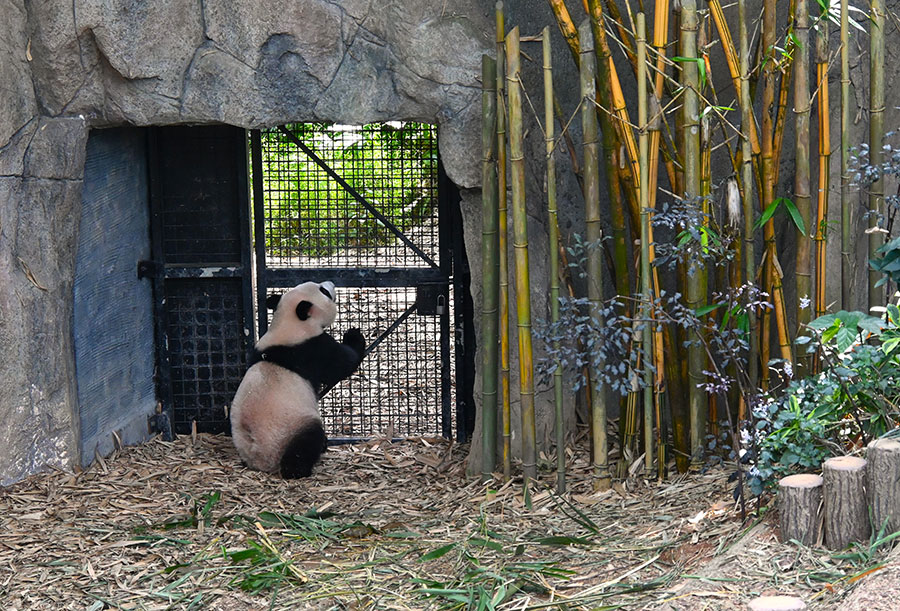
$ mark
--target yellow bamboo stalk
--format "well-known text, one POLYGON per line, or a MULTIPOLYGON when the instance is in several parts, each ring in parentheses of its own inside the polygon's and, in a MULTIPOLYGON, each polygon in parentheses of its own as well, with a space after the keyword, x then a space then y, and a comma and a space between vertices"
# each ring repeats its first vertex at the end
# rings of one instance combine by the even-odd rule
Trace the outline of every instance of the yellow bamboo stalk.
MULTIPOLYGON (((729 29, 720 0, 709 0, 710 13, 716 26, 732 79, 737 99, 741 99, 743 85, 740 60, 729 29)), ((751 121, 748 126, 748 133, 751 145, 752 155, 759 155, 760 151, 759 135, 755 121, 751 121)))
POLYGON ((509 112, 509 127, 514 247, 515 257, 516 300, 518 336, 520 385, 520 397, 522 428, 522 465, 525 489, 536 476, 536 435, 534 401, 533 363, 529 266, 526 201, 525 196, 525 169, 522 118, 522 105, 520 85, 520 40, 518 26, 506 36, 507 76, 509 112))
POLYGON ((831 151, 830 124, 829 118, 830 112, 828 80, 829 63, 828 52, 828 26, 824 17, 817 32, 816 47, 817 73, 817 86, 818 152, 819 156, 818 171, 817 212, 815 234, 816 259, 815 308, 817 317, 826 314, 826 225, 829 197, 828 187, 831 151))

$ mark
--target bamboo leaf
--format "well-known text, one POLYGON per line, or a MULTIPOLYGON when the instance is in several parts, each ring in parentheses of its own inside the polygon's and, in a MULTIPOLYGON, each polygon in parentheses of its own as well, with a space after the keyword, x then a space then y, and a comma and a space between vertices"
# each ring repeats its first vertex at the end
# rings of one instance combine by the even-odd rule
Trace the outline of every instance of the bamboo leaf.
POLYGON ((432 560, 439 558, 443 556, 453 549, 458 543, 450 543, 452 544, 445 545, 435 549, 421 556, 419 559, 420 562, 424 562, 432 560))
POLYGON ((783 198, 776 199, 765 209, 760 217, 753 226, 754 230, 757 230, 763 226, 774 215, 777 210, 777 208, 783 198))
POLYGON ((805 225, 802 216, 793 201, 788 198, 780 198, 784 206, 800 233, 805 235, 805 225))

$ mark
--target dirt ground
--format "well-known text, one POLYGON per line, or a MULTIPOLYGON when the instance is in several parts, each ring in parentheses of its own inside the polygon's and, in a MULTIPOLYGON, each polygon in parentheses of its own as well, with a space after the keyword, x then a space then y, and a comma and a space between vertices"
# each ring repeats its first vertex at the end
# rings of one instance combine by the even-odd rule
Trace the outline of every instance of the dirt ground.
POLYGON ((812 610, 900 609, 900 555, 861 547, 843 555, 777 542, 773 512, 766 509, 741 524, 732 500, 728 471, 720 468, 659 483, 629 480, 602 494, 592 493, 585 452, 569 454, 569 491, 561 496, 550 490, 556 474, 548 472, 526 498, 519 481, 482 483, 463 477, 466 448, 432 438, 394 443, 384 440, 329 449, 312 479, 289 482, 243 468, 228 438, 201 435, 123 449, 80 473, 49 472, 0 491, 0 596, 4 609, 215 609, 223 611, 266 609, 637 609, 701 610, 746 609, 748 601, 761 594, 790 594, 804 599, 812 610))

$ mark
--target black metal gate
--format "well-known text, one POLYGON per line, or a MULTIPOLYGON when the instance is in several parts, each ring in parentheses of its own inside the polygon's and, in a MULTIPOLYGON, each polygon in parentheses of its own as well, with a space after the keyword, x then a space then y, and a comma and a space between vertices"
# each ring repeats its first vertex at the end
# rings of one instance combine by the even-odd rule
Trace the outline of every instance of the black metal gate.
POLYGON ((158 399, 173 418, 175 433, 190 433, 194 422, 200 432, 230 432, 227 409, 243 375, 248 351, 253 335, 252 295, 246 131, 228 126, 152 128, 149 134, 149 170, 150 184, 152 261, 141 261, 137 274, 153 279, 156 325, 158 399))
POLYGON ((459 381, 469 368, 451 357, 451 320, 456 321, 457 357, 463 354, 463 322, 468 322, 457 300, 463 287, 454 285, 454 260, 461 280, 462 259, 455 248, 462 230, 452 227, 450 200, 438 186, 440 175, 435 127, 416 123, 393 123, 358 126, 295 124, 251 133, 256 299, 259 334, 263 334, 269 321, 263 304, 267 295, 308 280, 331 281, 337 286, 338 316, 335 324, 336 336, 351 326, 361 328, 370 346, 360 371, 328 392, 321 401, 322 419, 331 440, 352 440, 383 433, 397 437, 434 434, 450 437, 455 426, 458 439, 465 440, 471 430, 467 384, 459 381))

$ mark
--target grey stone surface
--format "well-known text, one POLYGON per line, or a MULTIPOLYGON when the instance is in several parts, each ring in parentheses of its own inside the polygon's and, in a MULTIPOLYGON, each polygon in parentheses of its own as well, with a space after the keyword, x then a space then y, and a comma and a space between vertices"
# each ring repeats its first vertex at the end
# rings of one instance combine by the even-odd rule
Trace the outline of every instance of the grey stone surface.
POLYGON ((428 121, 439 125, 441 151, 448 174, 460 187, 477 189, 479 181, 480 55, 491 46, 492 9, 475 0, 454 4, 429 0, 404 5, 384 0, 231 2, 226 0, 145 2, 88 0, 32 2, 0 0, 5 20, 0 26, 0 51, 7 60, 0 64, 0 247, 0 369, 7 373, 0 382, 0 481, 9 482, 49 465, 72 466, 78 462, 79 437, 72 339, 73 279, 87 129, 107 126, 225 123, 246 127, 270 126, 286 122, 319 120, 352 123, 400 119, 428 121))
POLYGON ((0 5, 0 14, 4 15, 3 22, 0 26, 0 57, 4 58, 0 66, 0 106, 3 110, 0 120, 0 149, 6 144, 12 135, 21 129, 36 113, 36 105, 28 62, 28 57, 31 53, 26 28, 26 13, 23 2, 14 0, 1 0, 0 5))
POLYGON ((76 227, 81 195, 81 181, 24 177, 0 178, 0 344, 4 346, 0 360, 0 423, 0 484, 8 483, 47 466, 70 467, 76 457, 78 428, 73 409, 75 393, 71 320, 76 227))

